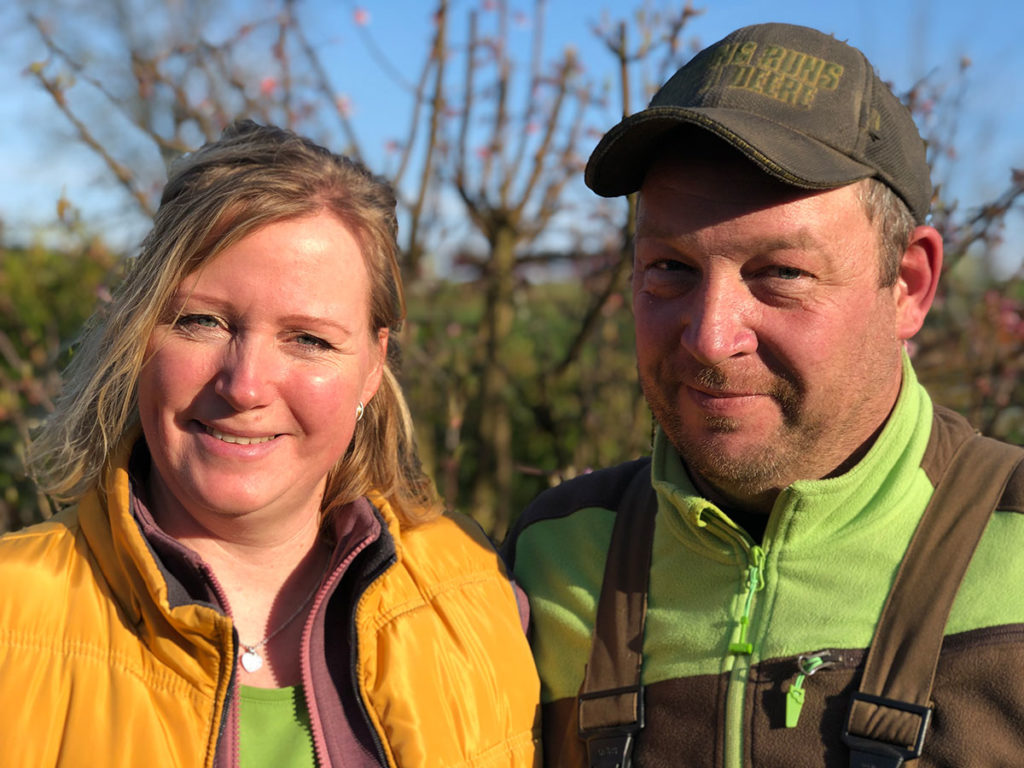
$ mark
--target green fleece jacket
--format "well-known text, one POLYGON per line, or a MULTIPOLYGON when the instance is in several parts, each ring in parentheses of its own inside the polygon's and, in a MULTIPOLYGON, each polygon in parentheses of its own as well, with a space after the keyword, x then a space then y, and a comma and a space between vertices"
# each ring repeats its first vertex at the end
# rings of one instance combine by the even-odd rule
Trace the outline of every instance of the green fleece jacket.
MULTIPOLYGON (((542 681, 546 766, 583 766, 585 751, 576 729, 576 696, 583 678, 611 532, 622 492, 637 472, 650 472, 658 503, 643 650, 646 726, 636 742, 635 767, 662 766, 790 768, 848 765, 848 753, 840 737, 848 703, 897 568, 935 485, 932 431, 942 426, 908 362, 900 397, 881 435, 861 462, 841 477, 795 483, 778 496, 760 544, 695 491, 682 461, 659 429, 651 458, 582 476, 540 496, 521 518, 504 549, 516 577, 531 599, 533 648, 542 681), (791 706, 787 725, 787 693, 798 680, 800 659, 815 672, 799 680, 806 698, 799 716, 791 706), (738 642, 751 652, 730 651, 738 642)), ((1000 509, 990 520, 953 605, 933 692, 936 714, 919 768, 926 766, 1021 765, 1024 761, 1024 549, 1024 509, 1018 474, 1000 509)))

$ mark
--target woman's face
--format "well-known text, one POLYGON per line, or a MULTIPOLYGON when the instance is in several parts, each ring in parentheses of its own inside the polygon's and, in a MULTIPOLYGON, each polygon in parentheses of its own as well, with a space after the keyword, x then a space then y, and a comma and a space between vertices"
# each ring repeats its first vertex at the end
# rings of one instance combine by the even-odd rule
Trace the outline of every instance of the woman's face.
POLYGON ((183 281, 150 338, 138 388, 140 419, 153 461, 150 492, 159 518, 184 512, 213 531, 218 523, 243 517, 252 523, 318 514, 328 472, 345 452, 355 430, 357 403, 368 403, 380 383, 388 333, 369 328, 369 277, 359 246, 346 227, 330 214, 322 214, 269 224, 238 241, 183 281))

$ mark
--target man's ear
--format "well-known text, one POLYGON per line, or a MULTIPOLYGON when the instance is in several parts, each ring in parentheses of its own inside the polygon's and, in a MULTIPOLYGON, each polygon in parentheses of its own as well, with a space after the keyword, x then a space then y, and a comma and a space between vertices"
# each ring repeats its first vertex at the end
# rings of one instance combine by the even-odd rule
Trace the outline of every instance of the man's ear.
POLYGON ((919 331, 933 302, 942 268, 943 254, 942 236, 932 226, 917 226, 913 232, 909 244, 902 257, 895 290, 897 306, 896 332, 898 339, 909 339, 919 331))

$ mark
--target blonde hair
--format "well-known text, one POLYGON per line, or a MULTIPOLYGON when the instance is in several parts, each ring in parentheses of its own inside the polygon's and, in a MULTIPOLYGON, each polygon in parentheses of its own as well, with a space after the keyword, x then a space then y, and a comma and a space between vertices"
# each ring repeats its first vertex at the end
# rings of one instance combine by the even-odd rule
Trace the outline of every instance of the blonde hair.
POLYGON ((440 502, 419 463, 409 411, 395 375, 400 355, 396 337, 406 314, 398 257, 396 203, 392 187, 359 163, 286 130, 242 120, 227 128, 219 139, 180 159, 172 168, 152 228, 109 305, 91 318, 64 374, 64 386, 56 408, 29 448, 29 469, 42 490, 59 503, 73 502, 99 483, 103 467, 115 446, 137 423, 137 383, 149 337, 182 279, 247 235, 268 224, 328 211, 347 227, 359 244, 370 276, 370 327, 375 339, 379 329, 389 328, 390 338, 382 383, 357 426, 350 448, 329 474, 322 507, 325 516, 372 490, 385 498, 405 525, 426 521, 440 514, 440 502))

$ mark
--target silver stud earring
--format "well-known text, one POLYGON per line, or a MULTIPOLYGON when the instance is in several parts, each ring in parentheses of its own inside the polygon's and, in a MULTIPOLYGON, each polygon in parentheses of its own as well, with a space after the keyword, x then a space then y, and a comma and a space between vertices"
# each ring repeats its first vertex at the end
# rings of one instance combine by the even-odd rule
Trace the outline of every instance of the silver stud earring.
POLYGON ((364 404, 360 401, 356 408, 356 418, 357 422, 361 420, 363 416, 364 412, 364 404))

